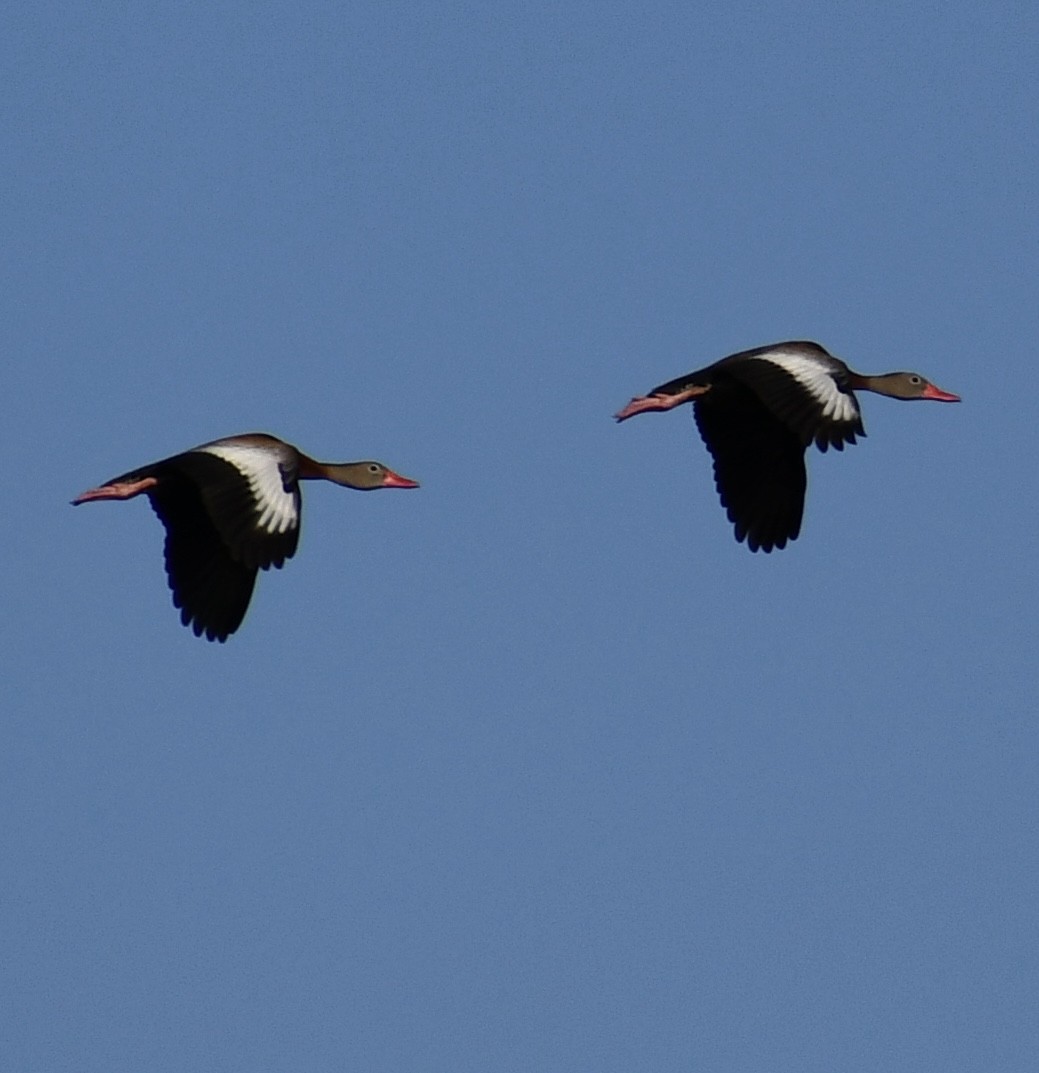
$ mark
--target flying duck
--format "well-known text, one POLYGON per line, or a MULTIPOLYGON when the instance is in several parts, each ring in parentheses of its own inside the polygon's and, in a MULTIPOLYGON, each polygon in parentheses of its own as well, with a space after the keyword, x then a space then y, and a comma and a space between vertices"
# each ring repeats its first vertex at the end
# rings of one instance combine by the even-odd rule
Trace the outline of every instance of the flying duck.
POLYGON ((127 473, 79 495, 73 505, 95 500, 126 500, 145 493, 166 530, 165 565, 174 605, 181 610, 181 623, 211 641, 223 642, 239 628, 249 603, 259 569, 280 568, 296 551, 300 532, 301 480, 322 479, 354 489, 417 488, 418 482, 399 475, 379 462, 321 463, 271 435, 255 433, 219 439, 127 473))
POLYGON ((746 541, 750 551, 781 549, 800 534, 806 486, 805 451, 813 441, 821 451, 855 443, 857 436, 865 436, 856 389, 905 400, 960 401, 958 396, 942 390, 917 373, 897 372, 873 376, 858 374, 815 342, 789 341, 735 353, 700 370, 662 384, 645 396, 636 397, 615 416, 618 423, 646 411, 666 411, 691 400, 698 430, 713 458, 715 483, 738 542, 746 541))

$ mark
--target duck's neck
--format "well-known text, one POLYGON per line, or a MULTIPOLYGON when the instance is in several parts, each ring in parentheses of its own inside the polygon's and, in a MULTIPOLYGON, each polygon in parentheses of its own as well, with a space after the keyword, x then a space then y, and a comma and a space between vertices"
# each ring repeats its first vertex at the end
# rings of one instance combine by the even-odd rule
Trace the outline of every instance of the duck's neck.
POLYGON ((324 479, 343 486, 354 488, 360 487, 357 482, 357 470, 365 464, 358 462, 334 463, 326 463, 318 461, 301 454, 298 463, 298 478, 302 480, 324 479))
POLYGON ((849 371, 848 382, 850 387, 854 390, 863 390, 885 395, 892 395, 890 388, 894 381, 900 374, 894 373, 871 375, 860 374, 849 371))

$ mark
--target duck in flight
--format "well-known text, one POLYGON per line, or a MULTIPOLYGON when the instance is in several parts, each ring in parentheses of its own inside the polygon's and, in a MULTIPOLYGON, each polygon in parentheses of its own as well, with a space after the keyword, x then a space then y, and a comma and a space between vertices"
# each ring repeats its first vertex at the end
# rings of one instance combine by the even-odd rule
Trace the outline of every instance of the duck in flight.
POLYGON ((301 511, 300 480, 323 479, 352 489, 417 488, 418 482, 397 474, 379 462, 321 463, 283 441, 267 434, 245 434, 213 441, 125 474, 85 492, 72 501, 74 505, 96 500, 126 500, 145 493, 165 528, 165 565, 174 605, 181 610, 181 622, 209 640, 223 642, 237 630, 245 616, 259 569, 279 568, 295 554, 299 538, 301 511))
POLYGON ((736 353, 699 370, 656 387, 648 395, 637 397, 614 416, 618 422, 648 411, 666 411, 691 400, 697 428, 713 459, 716 488, 739 542, 746 541, 751 551, 781 549, 800 534, 807 480, 804 459, 806 449, 813 441, 821 451, 856 443, 856 436, 865 436, 856 390, 864 390, 903 400, 961 401, 914 372, 860 375, 813 341, 790 341, 736 353))

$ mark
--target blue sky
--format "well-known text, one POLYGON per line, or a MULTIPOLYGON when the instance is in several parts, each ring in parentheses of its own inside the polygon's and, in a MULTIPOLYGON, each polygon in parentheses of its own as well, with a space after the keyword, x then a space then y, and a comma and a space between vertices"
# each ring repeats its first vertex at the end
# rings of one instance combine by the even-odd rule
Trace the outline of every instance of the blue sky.
POLYGON ((6 1067, 23 1073, 212 1070, 942 1071, 1035 1069, 1037 970, 1035 430, 1039 16, 1030 5, 631 4, 304 3, 22 6, 7 17, 3 53, 4 557, 0 1038, 6 1067), (914 368, 965 399, 958 408, 862 398, 869 439, 841 454, 813 455, 803 536, 784 552, 756 556, 734 543, 687 409, 615 426, 610 415, 636 393, 737 350, 787 338, 814 338, 865 373, 914 368), (368 495, 308 484, 300 554, 282 571, 262 576, 244 628, 225 646, 205 644, 180 627, 164 584, 161 529, 145 503, 67 505, 98 481, 217 436, 272 431, 323 460, 374 457, 423 482, 421 492, 368 495))

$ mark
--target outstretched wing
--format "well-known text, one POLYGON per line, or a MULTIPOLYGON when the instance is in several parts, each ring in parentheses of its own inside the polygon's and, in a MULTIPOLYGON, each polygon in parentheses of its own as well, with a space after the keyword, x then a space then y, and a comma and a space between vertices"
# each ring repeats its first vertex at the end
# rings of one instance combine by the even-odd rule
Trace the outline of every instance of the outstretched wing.
POLYGON ((716 383, 710 392, 694 401, 694 416, 701 436, 712 456, 715 482, 720 499, 735 530, 736 541, 746 541, 751 551, 781 549, 800 532, 807 480, 804 459, 805 447, 798 435, 770 410, 751 389, 735 382, 716 383))
POLYGON ((153 508, 165 527, 165 567, 174 605, 181 610, 181 623, 192 628, 196 636, 206 635, 209 640, 225 641, 240 626, 250 601, 257 574, 256 565, 247 565, 233 556, 217 529, 197 486, 191 479, 171 469, 163 475, 156 487, 148 493, 153 508))
POLYGON ((790 343, 761 348, 725 359, 717 365, 725 374, 750 388, 769 411, 797 436, 805 447, 814 441, 822 452, 830 446, 841 451, 845 443, 855 444, 857 435, 865 435, 858 403, 850 387, 846 368, 814 343, 790 343))
POLYGON ((281 567, 295 552, 298 545, 301 513, 301 496, 295 468, 268 448, 218 440, 168 460, 166 467, 188 478, 197 487, 202 502, 223 542, 235 560, 255 568, 281 567))
POLYGON ((249 455, 250 468, 217 454, 197 449, 169 459, 157 467, 158 484, 149 491, 150 502, 166 528, 165 558, 166 570, 175 605, 181 609, 181 621, 199 636, 204 632, 209 639, 223 641, 239 627, 249 604, 258 570, 279 567, 295 553, 299 540, 300 494, 294 473, 283 477, 274 458, 267 461, 268 470, 258 469, 259 451, 249 455))

